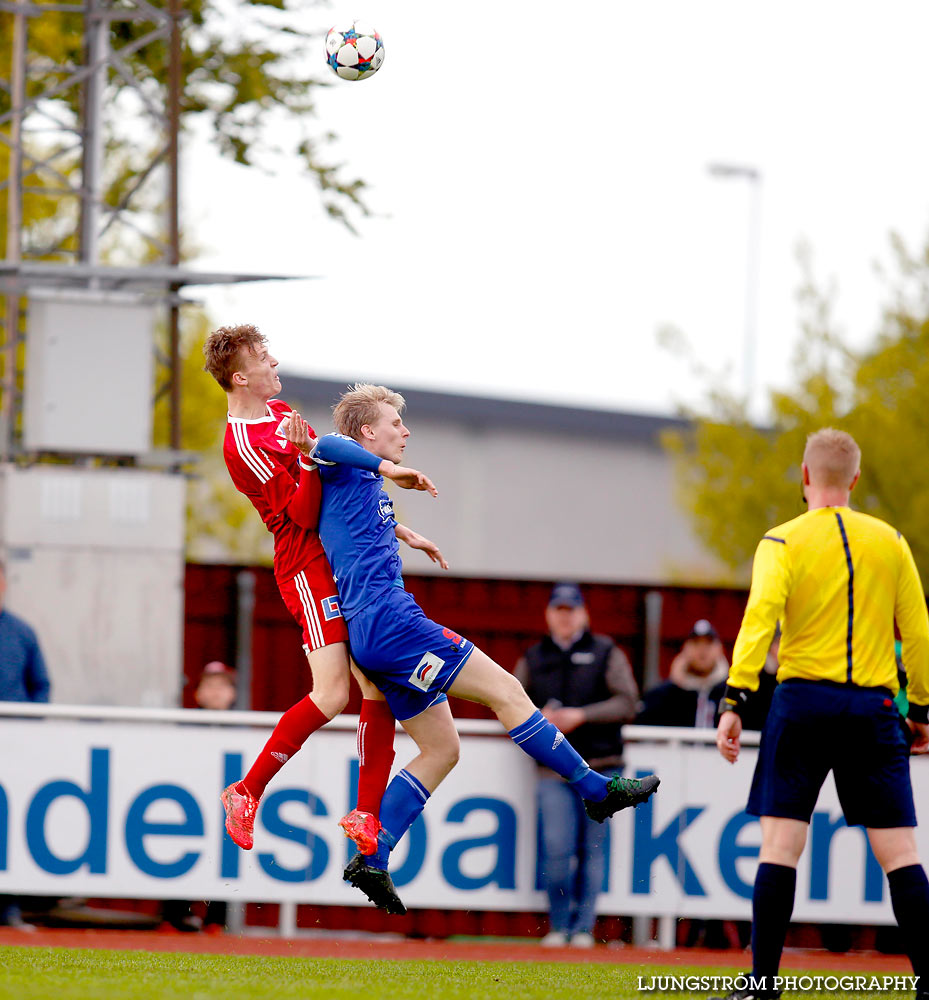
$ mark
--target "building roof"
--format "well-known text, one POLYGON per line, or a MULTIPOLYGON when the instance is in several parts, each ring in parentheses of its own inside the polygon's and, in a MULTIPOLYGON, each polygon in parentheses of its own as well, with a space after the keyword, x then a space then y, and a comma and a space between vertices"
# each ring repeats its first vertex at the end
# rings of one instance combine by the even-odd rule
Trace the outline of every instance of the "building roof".
MULTIPOLYGON (((410 419, 430 418, 469 424, 478 427, 517 427, 571 434, 596 435, 602 438, 619 439, 656 444, 658 436, 664 430, 681 430, 690 426, 690 422, 682 418, 591 408, 450 393, 391 385, 406 398, 410 419)), ((301 376, 293 373, 281 372, 284 397, 305 406, 331 408, 348 386, 346 382, 301 376)))

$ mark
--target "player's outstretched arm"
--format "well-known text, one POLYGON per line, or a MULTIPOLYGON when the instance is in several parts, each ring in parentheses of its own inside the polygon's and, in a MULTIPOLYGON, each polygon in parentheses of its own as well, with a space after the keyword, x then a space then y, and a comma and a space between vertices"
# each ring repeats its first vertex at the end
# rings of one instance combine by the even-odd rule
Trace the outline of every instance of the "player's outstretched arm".
POLYGON ((449 564, 435 543, 409 528, 398 523, 395 528, 396 537, 411 547, 425 552, 429 559, 447 571, 449 564))
POLYGON ((437 497, 438 493, 436 488, 430 479, 425 474, 414 469, 397 465, 388 459, 381 461, 378 471, 381 475, 395 483, 402 488, 429 492, 432 496, 437 497))
POLYGON ((423 473, 411 468, 400 466, 388 459, 383 459, 366 449, 358 442, 344 435, 328 434, 320 438, 313 450, 312 456, 316 462, 323 464, 341 464, 378 473, 403 488, 425 491, 437 497, 437 489, 429 478, 423 473))

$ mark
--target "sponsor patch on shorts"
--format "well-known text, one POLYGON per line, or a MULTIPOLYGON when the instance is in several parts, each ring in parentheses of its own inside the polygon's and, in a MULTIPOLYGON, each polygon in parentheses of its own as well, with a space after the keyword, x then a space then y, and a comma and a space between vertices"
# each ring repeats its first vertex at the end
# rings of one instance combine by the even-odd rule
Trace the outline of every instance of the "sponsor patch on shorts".
POLYGON ((428 691, 433 681, 438 675, 446 661, 431 652, 427 652, 423 656, 416 668, 409 678, 411 684, 423 691, 428 691))

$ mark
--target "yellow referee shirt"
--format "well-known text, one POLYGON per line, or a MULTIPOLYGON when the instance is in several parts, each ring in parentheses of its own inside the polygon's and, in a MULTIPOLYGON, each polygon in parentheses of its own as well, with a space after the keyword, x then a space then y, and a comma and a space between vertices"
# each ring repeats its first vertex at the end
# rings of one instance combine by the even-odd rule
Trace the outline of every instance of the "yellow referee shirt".
POLYGON ((750 595, 735 647, 728 683, 733 687, 757 691, 760 673, 778 620, 782 628, 777 679, 800 678, 885 687, 894 693, 899 689, 894 648, 894 620, 902 638, 902 657, 908 676, 908 701, 916 706, 929 706, 929 619, 924 594, 910 548, 902 535, 885 522, 843 506, 814 509, 766 533, 755 552, 750 595))

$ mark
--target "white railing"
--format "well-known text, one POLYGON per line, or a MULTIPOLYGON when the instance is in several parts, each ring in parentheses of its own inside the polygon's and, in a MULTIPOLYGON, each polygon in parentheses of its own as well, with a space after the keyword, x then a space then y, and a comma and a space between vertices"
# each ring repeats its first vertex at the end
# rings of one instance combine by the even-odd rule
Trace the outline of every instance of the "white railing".
MULTIPOLYGON (((238 727, 273 728, 280 719, 280 712, 229 710, 222 711, 198 709, 95 705, 62 705, 58 704, 5 702, 0 701, 0 716, 99 721, 152 723, 238 727)), ((658 743, 675 745, 715 743, 715 729, 661 726, 630 725, 622 726, 622 736, 626 743, 658 743)), ((457 731, 465 735, 506 736, 499 722, 493 719, 455 719, 457 731)), ((357 729, 358 716, 343 714, 331 720, 324 728, 333 731, 353 731, 357 729)), ((742 745, 752 747, 759 745, 760 732, 744 731, 741 737, 742 745)))

